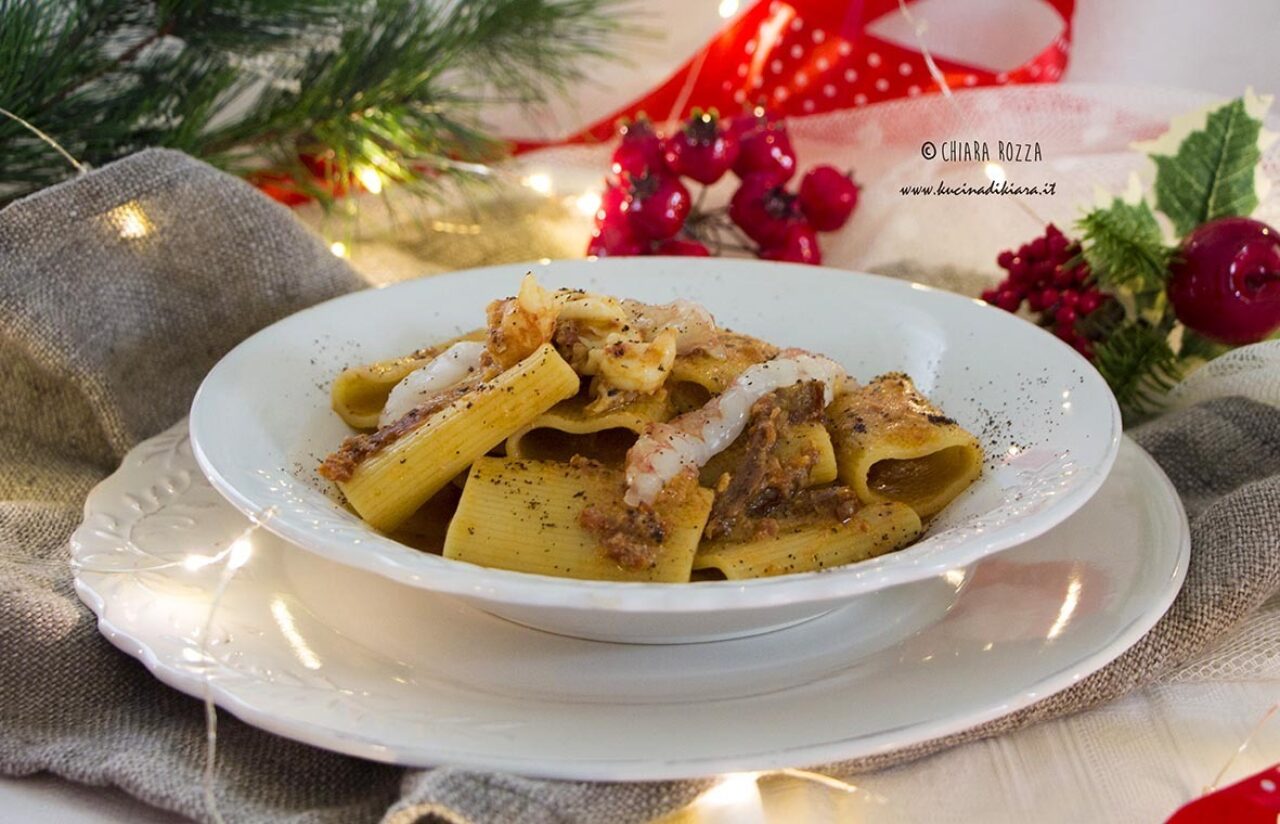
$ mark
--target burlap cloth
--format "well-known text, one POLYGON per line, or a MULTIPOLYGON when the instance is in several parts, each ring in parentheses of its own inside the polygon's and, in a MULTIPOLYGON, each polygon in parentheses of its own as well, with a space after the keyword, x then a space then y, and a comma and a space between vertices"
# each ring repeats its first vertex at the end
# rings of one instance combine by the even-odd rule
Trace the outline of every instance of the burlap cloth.
MULTIPOLYGON (((66 546, 87 491, 113 469, 129 447, 181 418, 200 379, 226 350, 263 325, 312 303, 359 287, 362 282, 289 214, 245 184, 176 152, 147 151, 0 210, 0 570, 0 772, 19 776, 46 770, 78 782, 116 786, 155 806, 208 821, 200 780, 204 762, 204 720, 199 702, 164 686, 98 634, 94 618, 73 593, 66 546)), ((1131 433, 1159 461, 1180 491, 1192 521, 1193 555, 1186 585, 1170 611, 1144 639, 1109 666, 1073 687, 1020 712, 961 734, 875 758, 821 767, 836 774, 880 768, 1111 700, 1189 660, 1280 589, 1280 409, 1239 398, 1215 400, 1176 412, 1131 433)), ((220 725, 216 798, 226 821, 405 821, 639 822, 667 813, 690 802, 708 783, 603 784, 542 781, 452 769, 407 770, 344 757, 284 740, 225 717, 220 725)))

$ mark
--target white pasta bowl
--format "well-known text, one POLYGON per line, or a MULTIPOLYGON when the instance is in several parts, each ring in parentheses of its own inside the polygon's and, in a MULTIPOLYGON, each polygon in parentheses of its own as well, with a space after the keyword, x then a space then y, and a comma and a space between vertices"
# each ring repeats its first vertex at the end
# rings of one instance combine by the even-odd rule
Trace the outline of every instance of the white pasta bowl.
MULTIPOLYGON (((741 636, 793 624, 846 605, 883 606, 902 600, 863 596, 931 577, 950 585, 928 590, 953 594, 971 563, 1048 531, 1085 503, 1105 481, 1118 451, 1122 423, 1113 395, 1093 367, 1065 344, 1024 320, 972 299, 893 279, 837 270, 743 260, 635 258, 499 266, 428 278, 338 298, 288 317, 249 338, 224 357, 206 378, 193 404, 190 425, 195 457, 215 488, 266 528, 321 556, 428 590, 450 594, 507 619, 566 635, 615 641, 673 643, 741 636), (705 304, 720 324, 786 346, 797 346, 830 355, 861 381, 888 371, 906 371, 933 401, 978 437, 988 457, 982 475, 972 487, 931 521, 922 539, 906 549, 840 568, 754 580, 668 584, 580 581, 480 567, 412 549, 374 530, 349 511, 314 469, 351 430, 329 409, 329 388, 334 377, 346 366, 400 355, 481 325, 487 301, 514 293, 523 274, 531 269, 548 288, 566 286, 659 303, 683 297, 705 304)), ((869 614, 869 620, 913 625, 924 614, 947 608, 945 597, 895 615, 869 614)))

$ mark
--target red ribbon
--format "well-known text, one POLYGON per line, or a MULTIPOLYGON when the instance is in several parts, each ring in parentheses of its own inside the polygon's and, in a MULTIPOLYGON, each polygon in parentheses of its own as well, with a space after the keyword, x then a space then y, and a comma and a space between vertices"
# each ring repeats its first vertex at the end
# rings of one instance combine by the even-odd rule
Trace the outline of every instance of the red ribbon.
MULTIPOLYGON (((760 0, 728 28, 720 33, 655 89, 558 143, 586 143, 611 140, 620 119, 633 118, 642 111, 655 120, 684 119, 694 106, 732 114, 759 103, 780 116, 813 114, 939 91, 939 84, 930 72, 922 53, 868 34, 868 25, 886 14, 901 14, 898 0, 852 0, 846 4, 829 0, 760 0)), ((1000 73, 936 57, 934 63, 952 89, 1011 84, 1057 82, 1067 65, 1075 0, 1044 0, 1063 20, 1062 32, 1032 59, 1013 69, 1000 73)), ((529 142, 517 144, 518 152, 550 144, 529 142)))
POLYGON ((1280 818, 1280 765, 1275 765, 1242 781, 1191 802, 1180 809, 1168 820, 1167 824, 1257 824, 1275 824, 1280 818))

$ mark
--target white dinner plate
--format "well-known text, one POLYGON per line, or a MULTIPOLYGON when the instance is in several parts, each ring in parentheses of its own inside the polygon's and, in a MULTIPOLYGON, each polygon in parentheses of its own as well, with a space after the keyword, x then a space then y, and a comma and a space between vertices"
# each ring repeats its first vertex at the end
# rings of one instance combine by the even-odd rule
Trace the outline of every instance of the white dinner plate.
POLYGON ((954 603, 940 620, 917 616, 911 636, 894 645, 885 640, 902 633, 860 613, 856 604, 793 628, 744 639, 692 645, 611 644, 567 638, 517 626, 454 599, 339 565, 260 530, 238 545, 247 521, 212 489, 197 468, 181 425, 135 448, 118 471, 92 492, 72 543, 78 593, 99 616, 101 632, 165 682, 195 696, 208 691, 215 702, 252 724, 301 741, 353 755, 409 765, 453 764, 547 777, 608 780, 654 780, 819 763, 890 750, 969 727, 1063 689, 1121 654, 1162 616, 1183 581, 1190 550, 1185 515, 1167 478, 1143 451, 1127 439, 1106 485, 1081 511, 1040 537, 967 570, 875 593, 873 597, 922 606, 954 603), (215 614, 206 648, 198 642, 225 561, 240 563, 215 614))
POLYGON ((1115 458, 1121 423, 1115 400, 1096 370, 1069 347, 1034 325, 975 300, 897 280, 822 268, 742 260, 671 258, 628 258, 501 266, 427 278, 338 298, 282 320, 248 339, 225 357, 207 376, 192 407, 191 434, 197 459, 214 486, 246 514, 271 513, 265 527, 323 557, 426 589, 456 595, 512 620, 579 637, 664 643, 730 637, 782 626, 820 615, 865 593, 936 576, 1043 533, 1076 510, 1100 487, 1115 458), (705 304, 722 324, 778 343, 828 353, 860 380, 893 370, 905 371, 948 414, 979 436, 988 458, 983 476, 931 523, 923 540, 904 550, 842 568, 759 580, 665 584, 578 581, 480 567, 413 550, 371 529, 344 507, 314 467, 351 432, 329 407, 331 379, 347 365, 396 356, 482 325, 486 302, 513 293, 529 267, 547 287, 580 287, 657 303, 687 297, 705 304))

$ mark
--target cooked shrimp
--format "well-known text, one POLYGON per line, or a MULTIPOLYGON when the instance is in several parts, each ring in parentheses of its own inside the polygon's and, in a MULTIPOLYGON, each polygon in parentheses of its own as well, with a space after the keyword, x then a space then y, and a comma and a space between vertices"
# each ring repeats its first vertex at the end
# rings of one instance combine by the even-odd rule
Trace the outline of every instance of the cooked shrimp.
POLYGON ((847 377, 843 368, 832 360, 797 349, 788 349, 780 353, 775 359, 751 366, 741 373, 726 390, 701 408, 677 417, 668 422, 651 424, 627 454, 626 467, 627 490, 624 498, 626 505, 652 504, 665 485, 687 467, 700 468, 713 456, 728 447, 743 432, 752 405, 762 397, 780 388, 810 381, 820 381, 824 387, 824 404, 830 404, 837 389, 847 377))
POLYGON ((379 427, 385 426, 399 419, 421 404, 460 383, 481 369, 486 349, 484 343, 464 341, 453 345, 425 365, 411 372, 392 389, 379 417, 379 427))
POLYGON ((540 285, 530 272, 523 278, 518 296, 491 302, 486 310, 488 324, 488 351, 501 369, 508 368, 531 354, 540 346, 552 340, 558 313, 558 307, 551 293, 540 285))
POLYGON ((604 345, 589 352, 583 374, 598 375, 602 383, 613 389, 643 393, 651 393, 662 387, 675 361, 677 332, 671 327, 660 332, 649 342, 630 341, 618 336, 612 336, 604 345))
POLYGON ((648 304, 633 300, 625 300, 620 303, 631 315, 631 324, 648 339, 664 328, 673 328, 677 331, 676 350, 679 355, 698 349, 711 350, 717 343, 719 330, 711 313, 698 303, 683 298, 669 303, 660 305, 648 304))

